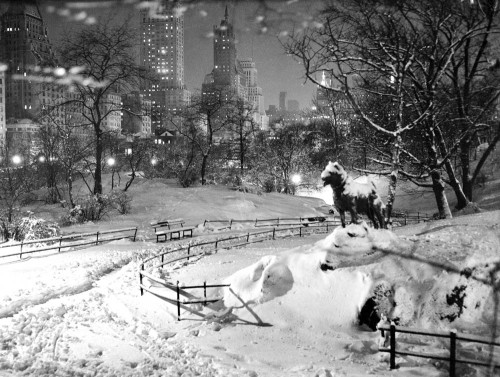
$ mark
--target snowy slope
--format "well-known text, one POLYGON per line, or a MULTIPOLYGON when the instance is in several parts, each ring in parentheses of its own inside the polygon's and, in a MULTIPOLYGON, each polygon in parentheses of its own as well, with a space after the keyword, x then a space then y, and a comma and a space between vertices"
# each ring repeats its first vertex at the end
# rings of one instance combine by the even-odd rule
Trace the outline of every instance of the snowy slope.
MULTIPOLYGON (((235 376, 333 376, 395 375, 388 370, 387 355, 377 353, 381 335, 357 324, 357 312, 368 296, 377 295, 383 312, 399 319, 401 324, 434 329, 456 329, 476 334, 488 334, 492 328, 493 308, 489 288, 465 275, 460 275, 407 258, 413 256, 448 264, 460 271, 468 268, 477 278, 486 277, 493 261, 498 261, 500 212, 496 211, 397 229, 396 234, 357 226, 336 230, 331 235, 318 234, 304 238, 287 238, 219 252, 196 261, 168 267, 161 273, 173 282, 178 280, 184 285, 204 282, 231 282, 231 290, 211 291, 210 295, 224 294, 225 301, 202 310, 207 319, 182 311, 183 321, 177 323, 175 307, 148 294, 140 297, 137 272, 140 260, 159 251, 155 243, 120 241, 88 249, 0 264, 0 375, 65 376, 83 375, 110 376, 174 375, 235 376), (455 291, 463 300, 447 300, 455 291)), ((315 213, 318 202, 314 199, 300 200, 291 209, 289 197, 281 201, 268 197, 210 189, 197 191, 195 203, 189 208, 187 198, 183 215, 196 221, 208 213, 214 218, 242 218, 245 213, 233 210, 253 202, 255 217, 274 217, 292 213, 297 216, 315 213), (232 201, 232 214, 227 204, 232 201), (219 206, 210 206, 211 200, 219 206)), ((445 372, 424 359, 400 358, 398 376, 438 376, 445 372)), ((416 351, 448 352, 440 341, 427 340, 409 345, 416 351)), ((135 214, 146 222, 162 211, 150 208, 149 214, 135 214)), ((120 219, 110 220, 103 226, 120 227, 120 219)), ((215 236, 200 229, 198 239, 215 236)))

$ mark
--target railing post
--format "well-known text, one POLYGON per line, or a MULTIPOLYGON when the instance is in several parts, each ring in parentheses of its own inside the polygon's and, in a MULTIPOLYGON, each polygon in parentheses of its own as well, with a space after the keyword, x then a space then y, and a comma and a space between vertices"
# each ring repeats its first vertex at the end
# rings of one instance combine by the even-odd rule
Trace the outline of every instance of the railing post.
POLYGON ((177 293, 177 307, 178 321, 180 321, 180 292, 179 281, 177 281, 176 289, 177 293))
POLYGON ((207 303, 206 302, 207 295, 206 288, 206 281, 204 281, 204 296, 205 302, 204 300, 204 305, 205 307, 207 303))
POLYGON ((275 240, 275 234, 276 228, 273 228, 273 240, 275 240))
POLYGON ((229 229, 231 230, 232 229, 232 225, 233 219, 230 219, 229 229))
POLYGON ((22 259, 22 253, 23 245, 23 241, 21 241, 20 250, 20 259, 22 259))
POLYGON ((99 239, 99 231, 97 231, 96 234, 96 245, 98 245, 99 239))
POLYGON ((450 331, 450 355, 449 376, 451 377, 455 377, 455 373, 456 355, 456 332, 454 331, 450 331))
POLYGON ((249 238, 250 234, 248 231, 247 236, 247 238, 246 242, 248 243, 249 242, 249 238))
POLYGON ((161 262, 163 265, 164 261, 164 255, 162 252, 161 257, 161 262))
POLYGON ((390 328, 390 369, 394 369, 396 368, 396 364, 395 360, 396 356, 396 335, 395 337, 396 332, 395 325, 391 323, 390 328))
POLYGON ((277 226, 280 226, 280 219, 278 216, 277 222, 277 226))
POLYGON ((187 261, 189 261, 190 252, 190 248, 191 246, 189 243, 187 251, 188 258, 187 256, 187 261))
POLYGON ((417 211, 417 223, 421 222, 420 221, 419 211, 418 213, 417 211))
POLYGON ((257 223, 258 219, 256 217, 254 227, 257 227, 257 223))
POLYGON ((300 225, 299 230, 299 237, 302 237, 302 228, 300 225))
MULTIPOLYGON (((140 279, 140 295, 143 296, 143 290, 142 286, 143 282, 143 276, 141 272, 139 273, 140 279)), ((141 264, 141 271, 144 271, 144 264, 141 264)))
POLYGON ((203 225, 205 227, 207 221, 205 218, 203 225))
POLYGON ((133 241, 135 242, 136 241, 136 237, 138 229, 138 227, 135 228, 135 229, 133 241))
POLYGON ((59 242, 58 252, 60 253, 61 251, 62 240, 62 236, 61 235, 59 242))

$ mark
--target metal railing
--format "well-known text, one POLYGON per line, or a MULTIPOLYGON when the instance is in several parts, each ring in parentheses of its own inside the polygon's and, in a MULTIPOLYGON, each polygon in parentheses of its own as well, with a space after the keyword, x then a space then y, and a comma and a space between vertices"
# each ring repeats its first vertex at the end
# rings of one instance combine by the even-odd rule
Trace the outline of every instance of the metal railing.
MULTIPOLYGON (((390 353, 389 364, 390 362, 390 369, 396 369, 396 355, 412 356, 414 357, 445 361, 449 362, 449 377, 456 377, 456 364, 461 363, 479 366, 490 367, 490 364, 482 360, 465 359, 457 357, 457 341, 484 344, 492 346, 500 346, 500 343, 492 342, 492 339, 470 335, 460 334, 454 331, 448 332, 427 331, 419 329, 401 327, 399 326, 392 325, 388 326, 379 326, 378 329, 382 332, 382 336, 385 336, 384 332, 389 331, 389 348, 380 347, 379 352, 386 352, 390 353), (435 354, 415 352, 407 350, 396 350, 396 333, 402 333, 440 338, 449 338, 449 356, 440 356, 435 354)), ((500 365, 495 365, 494 368, 500 368, 500 365)))
POLYGON ((335 225, 328 221, 322 223, 312 224, 305 226, 295 226, 287 228, 274 228, 270 230, 243 234, 199 243, 191 243, 186 246, 169 250, 150 257, 142 261, 139 272, 139 284, 141 297, 146 291, 163 300, 177 306, 177 317, 180 322, 181 316, 180 311, 182 307, 188 309, 186 305, 197 303, 218 302, 221 298, 207 298, 206 293, 206 288, 225 287, 229 285, 221 284, 212 284, 208 285, 205 281, 202 285, 184 286, 180 286, 178 281, 175 285, 163 279, 156 277, 145 271, 145 265, 158 259, 160 264, 153 264, 152 268, 159 268, 165 265, 192 258, 205 256, 211 252, 217 252, 223 242, 231 242, 231 244, 223 246, 224 249, 238 247, 267 240, 276 239, 279 233, 286 233, 291 236, 296 235, 301 237, 313 232, 317 229, 325 230, 327 232, 335 225), (176 291, 177 295, 177 299, 172 299, 152 291, 149 287, 145 286, 143 281, 144 277, 166 288, 176 291), (204 288, 204 298, 188 296, 191 300, 185 301, 181 301, 180 294, 187 295, 184 289, 194 289, 196 288, 204 288), (165 261, 165 257, 177 253, 185 254, 186 254, 165 261), (203 250, 203 247, 212 246, 209 250, 203 250), (194 248, 200 248, 201 250, 196 252, 194 248), (241 241, 234 243, 232 241, 241 241))
POLYGON ((5 243, 0 245, 0 249, 11 248, 15 248, 19 247, 19 251, 14 253, 6 254, 0 254, 0 258, 18 256, 21 258, 25 255, 43 251, 54 250, 58 250, 59 253, 65 249, 81 246, 94 245, 104 242, 127 238, 131 238, 135 243, 138 227, 131 227, 121 229, 78 234, 63 236, 34 240, 24 241, 13 243, 5 243), (106 235, 129 232, 130 231, 134 231, 133 235, 122 235, 118 237, 106 237, 106 235), (37 244, 47 244, 47 246, 25 249, 26 246, 37 244), (69 242, 75 240, 78 242, 69 242), (82 240, 79 243, 78 240, 82 240))

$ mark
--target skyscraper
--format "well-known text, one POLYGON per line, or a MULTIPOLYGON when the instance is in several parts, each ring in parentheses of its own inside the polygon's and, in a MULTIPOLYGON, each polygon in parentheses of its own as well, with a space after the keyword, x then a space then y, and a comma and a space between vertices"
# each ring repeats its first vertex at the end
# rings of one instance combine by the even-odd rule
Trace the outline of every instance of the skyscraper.
POLYGON ((280 92, 279 97, 279 110, 282 111, 286 111, 286 98, 287 92, 280 92))
MULTIPOLYGON (((48 95, 40 83, 29 79, 30 76, 42 67, 55 67, 56 61, 48 37, 46 28, 37 4, 35 0, 11 0, 7 9, 0 19, 1 26, 0 33, 0 61, 7 64, 5 91, 6 95, 6 118, 33 118, 38 114, 43 103, 53 100, 53 98, 44 98, 48 95)), ((58 93, 50 95, 57 97, 58 93)))
POLYGON ((223 94, 228 99, 233 96, 241 98, 252 105, 254 111, 252 115, 255 121, 263 128, 267 127, 268 120, 263 107, 263 101, 262 88, 258 86, 256 63, 251 58, 239 60, 237 56, 236 41, 233 26, 229 21, 229 16, 227 6, 226 7, 224 17, 219 26, 214 26, 214 67, 211 73, 206 76, 202 86, 202 96, 213 96, 223 94))
POLYGON ((0 155, 1 157, 1 152, 5 144, 6 130, 6 121, 5 102, 6 98, 5 97, 5 73, 2 71, 0 71, 0 155))
POLYGON ((152 120, 152 129, 161 126, 161 117, 167 113, 174 114, 180 110, 183 104, 189 101, 189 93, 186 88, 184 78, 184 22, 183 15, 170 5, 169 1, 163 0, 155 4, 155 8, 142 10, 140 14, 141 35, 142 39, 140 53, 141 64, 152 71, 155 75, 155 80, 148 83, 141 89, 146 99, 151 102, 152 120))
POLYGON ((211 73, 206 76, 202 88, 203 95, 211 95, 216 91, 218 92, 223 91, 230 92, 246 99, 246 79, 241 65, 237 58, 237 54, 235 36, 233 26, 229 21, 228 10, 226 5, 224 18, 221 22, 219 26, 214 26, 213 30, 214 34, 214 67, 211 73))

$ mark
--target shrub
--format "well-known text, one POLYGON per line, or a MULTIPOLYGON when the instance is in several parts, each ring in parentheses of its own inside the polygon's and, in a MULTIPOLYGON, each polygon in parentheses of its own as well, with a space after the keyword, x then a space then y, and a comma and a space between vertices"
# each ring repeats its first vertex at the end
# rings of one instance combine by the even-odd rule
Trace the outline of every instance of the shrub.
POLYGON ((113 191, 110 196, 109 199, 112 206, 121 214, 126 214, 130 212, 131 208, 131 203, 132 199, 126 192, 120 191, 113 191))
POLYGON ((75 202, 75 207, 70 209, 68 215, 64 216, 61 222, 66 225, 70 225, 76 223, 80 223, 88 221, 98 221, 108 214, 112 207, 112 202, 107 195, 91 195, 81 198, 77 198, 75 202))
POLYGON ((28 212, 28 217, 14 217, 11 222, 7 222, 4 218, 0 219, 1 231, 5 239, 12 239, 18 241, 24 241, 41 239, 55 237, 60 234, 60 229, 58 224, 35 217, 32 212, 28 212))

